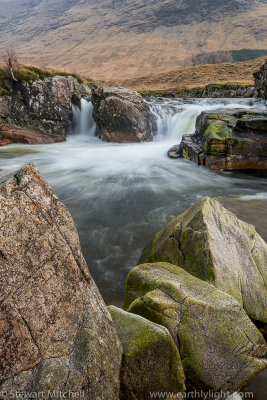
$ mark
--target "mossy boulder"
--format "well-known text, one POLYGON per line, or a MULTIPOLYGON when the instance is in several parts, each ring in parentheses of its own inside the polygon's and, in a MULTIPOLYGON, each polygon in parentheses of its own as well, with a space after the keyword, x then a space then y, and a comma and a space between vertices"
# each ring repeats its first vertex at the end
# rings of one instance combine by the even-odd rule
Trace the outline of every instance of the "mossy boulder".
POLYGON ((124 306, 129 312, 137 314, 168 328, 179 350, 187 383, 197 389, 211 389, 215 391, 228 391, 233 392, 244 384, 255 375, 267 367, 267 360, 263 358, 267 350, 264 338, 239 304, 233 297, 217 289, 212 285, 191 275, 181 268, 167 263, 141 264, 134 268, 128 275, 124 306))
POLYGON ((114 306, 110 306, 109 309, 116 329, 123 348, 123 354, 121 372, 121 399, 130 400, 140 399, 145 400, 151 398, 150 393, 164 391, 179 393, 185 391, 185 379, 179 353, 175 344, 168 330, 164 327, 156 324, 142 317, 122 310, 114 306))
POLYGON ((252 319, 267 323, 267 244, 259 235, 253 226, 238 219, 234 214, 227 210, 215 199, 205 197, 169 223, 162 231, 155 235, 152 241, 144 250, 140 259, 140 263, 164 261, 174 264, 184 269, 194 276, 211 283, 219 289, 233 296, 245 310, 252 319))
POLYGON ((204 111, 198 116, 196 123, 196 132, 192 135, 184 135, 177 153, 179 157, 188 159, 213 170, 241 170, 245 169, 254 170, 263 170, 267 169, 267 112, 263 110, 231 109, 216 109, 218 110, 204 111))
POLYGON ((231 155, 238 155, 259 154, 263 156, 267 156, 267 112, 260 110, 249 110, 220 109, 216 110, 202 112, 197 119, 196 126, 196 132, 199 136, 202 142, 204 150, 207 155, 212 155, 225 154, 231 150, 231 155))

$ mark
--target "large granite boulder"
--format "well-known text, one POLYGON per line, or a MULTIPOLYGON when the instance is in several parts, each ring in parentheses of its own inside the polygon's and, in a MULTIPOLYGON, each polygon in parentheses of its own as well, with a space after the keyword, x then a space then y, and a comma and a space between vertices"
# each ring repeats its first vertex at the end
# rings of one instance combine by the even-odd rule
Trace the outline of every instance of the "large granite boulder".
POLYGON ((128 274, 124 308, 129 312, 138 314, 168 328, 177 346, 182 360, 187 386, 199 389, 229 392, 233 392, 244 384, 255 375, 267 367, 267 361, 264 357, 267 349, 264 338, 239 304, 233 297, 217 289, 212 285, 193 276, 181 268, 167 263, 140 264, 128 274))
POLYGON ((140 142, 152 140, 152 133, 151 122, 153 118, 148 105, 144 101, 141 95, 135 91, 119 87, 108 87, 92 86, 93 117, 96 123, 97 129, 96 133, 102 140, 110 142, 140 142))
MULTIPOLYGON (((30 393, 44 392, 43 398, 48 399, 51 392, 80 393, 80 397, 91 400, 102 399, 119 399, 119 375, 122 351, 112 319, 96 286, 91 277, 81 251, 77 232, 72 219, 67 209, 39 173, 34 165, 30 164, 20 170, 2 179, 0 183, 0 232, 1 236, 0 261, 0 394, 7 392, 5 399, 13 398, 14 391, 30 393)), ((75 398, 70 393, 63 398, 75 398)))
POLYGON ((121 373, 121 393, 120 397, 122 400, 151 399, 151 392, 171 392, 176 393, 185 391, 185 379, 180 357, 176 346, 168 330, 164 327, 147 320, 137 315, 129 313, 113 306, 108 307, 112 317, 120 340, 122 344, 123 350, 121 373))
POLYGON ((255 91, 256 97, 260 97, 266 99, 267 99, 267 60, 262 66, 259 71, 258 71, 253 74, 255 79, 255 91))
POLYGON ((227 210, 217 201, 208 197, 205 197, 169 223, 162 231, 155 235, 152 241, 144 250, 140 260, 141 263, 162 261, 174 264, 184 269, 194 276, 211 283, 219 289, 233 296, 245 310, 251 318, 267 323, 267 244, 258 234, 253 226, 238 219, 234 214, 227 210))
POLYGON ((75 93, 85 95, 90 89, 84 85, 79 84, 77 80, 71 76, 55 76, 46 79, 28 82, 18 82, 16 87, 9 102, 10 112, 9 122, 24 127, 38 130, 47 134, 58 134, 65 135, 72 119, 72 98, 75 93))
POLYGON ((178 149, 172 148, 169 152, 169 156, 173 158, 185 158, 207 167, 213 170, 241 170, 245 169, 256 170, 263 170, 267 169, 267 112, 262 110, 227 109, 217 109, 219 110, 205 111, 198 116, 196 123, 196 132, 192 135, 184 135, 178 149))

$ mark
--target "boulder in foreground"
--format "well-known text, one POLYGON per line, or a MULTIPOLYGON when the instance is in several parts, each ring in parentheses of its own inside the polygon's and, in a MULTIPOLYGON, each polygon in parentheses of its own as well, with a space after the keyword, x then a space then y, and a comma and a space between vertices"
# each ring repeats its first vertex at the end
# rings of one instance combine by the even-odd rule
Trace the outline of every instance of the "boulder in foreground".
POLYGON ((77 232, 69 212, 37 170, 32 163, 16 172, 0 180, 0 232, 1 236, 0 259, 0 393, 7 392, 7 399, 11 398, 15 390, 19 392, 44 392, 44 398, 48 398, 48 391, 82 392, 85 399, 92 400, 100 399, 117 400, 119 396, 119 374, 121 362, 121 347, 110 315, 97 288, 90 275, 81 251, 77 232))
POLYGON ((144 101, 141 95, 135 91, 119 87, 107 87, 93 86, 92 89, 93 116, 96 123, 97 128, 96 132, 101 140, 111 142, 140 142, 152 140, 152 130, 151 125, 152 115, 148 106, 144 101))
POLYGON ((137 315, 129 313, 113 306, 108 307, 112 317, 120 340, 123 348, 123 354, 121 372, 121 399, 133 400, 140 399, 144 400, 151 399, 150 393, 155 392, 172 392, 176 393, 185 391, 185 379, 180 357, 176 346, 168 330, 164 327, 147 320, 137 315))
POLYGON ((168 153, 171 158, 184 158, 195 162, 199 165, 205 166, 213 170, 263 170, 267 169, 267 112, 262 110, 218 109, 219 110, 205 111, 198 116, 196 123, 196 132, 192 135, 184 135, 178 149, 172 148, 168 153))
POLYGON ((234 214, 227 210, 217 201, 208 197, 205 197, 169 223, 162 231, 155 235, 151 243, 145 248, 141 257, 140 263, 164 261, 181 267, 194 276, 211 283, 219 289, 233 296, 245 310, 251 318, 267 323, 267 244, 258 234, 253 226, 238 219, 234 214))
POLYGON ((267 361, 264 357, 267 349, 264 338, 235 299, 229 295, 220 291, 210 284, 196 278, 177 266, 166 263, 142 264, 134 268, 128 275, 124 306, 129 312, 138 314, 154 322, 167 327, 176 343, 182 360, 186 381, 192 387, 200 389, 229 392, 233 392, 244 384, 255 375, 267 367, 267 361))

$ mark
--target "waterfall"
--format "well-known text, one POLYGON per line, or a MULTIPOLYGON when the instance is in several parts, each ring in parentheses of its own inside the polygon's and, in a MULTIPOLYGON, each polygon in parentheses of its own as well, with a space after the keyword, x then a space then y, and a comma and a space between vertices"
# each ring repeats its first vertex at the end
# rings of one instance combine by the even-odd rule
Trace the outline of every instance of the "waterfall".
POLYGON ((87 136, 94 137, 95 135, 96 129, 96 125, 92 116, 93 108, 92 102, 87 100, 88 99, 81 99, 81 108, 77 107, 76 105, 72 105, 73 116, 72 123, 70 129, 70 133, 73 134, 85 135, 87 136))
POLYGON ((181 141, 183 135, 194 133, 196 120, 198 116, 201 112, 221 108, 246 108, 250 108, 252 103, 247 99, 220 99, 215 102, 214 99, 180 99, 158 98, 152 97, 146 100, 155 119, 153 124, 154 136, 154 141, 170 141, 178 143, 181 141))

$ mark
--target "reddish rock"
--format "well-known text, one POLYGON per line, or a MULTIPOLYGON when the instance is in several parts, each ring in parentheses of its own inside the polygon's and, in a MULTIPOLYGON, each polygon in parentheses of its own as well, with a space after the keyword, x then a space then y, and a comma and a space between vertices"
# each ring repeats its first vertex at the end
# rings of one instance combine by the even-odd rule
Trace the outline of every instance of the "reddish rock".
POLYGON ((7 392, 7 399, 12 398, 13 391, 44 392, 43 398, 48 399, 48 390, 82 392, 82 398, 89 400, 117 400, 119 396, 119 374, 121 362, 121 347, 110 315, 98 290, 89 272, 81 251, 78 235, 71 217, 67 209, 39 173, 34 165, 30 164, 15 173, 1 179, 0 184, 0 361, 0 393, 7 392))
POLYGON ((66 140, 63 135, 48 135, 36 130, 23 128, 9 125, 2 125, 0 128, 0 146, 4 146, 15 143, 34 144, 46 144, 62 142, 66 140))

